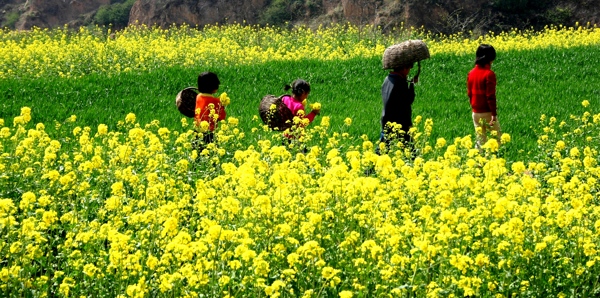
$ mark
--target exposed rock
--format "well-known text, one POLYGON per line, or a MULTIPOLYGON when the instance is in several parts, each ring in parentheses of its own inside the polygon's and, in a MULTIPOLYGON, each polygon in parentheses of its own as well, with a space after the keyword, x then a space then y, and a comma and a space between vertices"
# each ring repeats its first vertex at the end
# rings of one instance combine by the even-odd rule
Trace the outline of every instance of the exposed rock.
MULTIPOLYGON (((492 30, 505 30, 509 28, 524 28, 539 27, 551 23, 571 26, 577 21, 583 24, 590 22, 597 25, 600 21, 600 0, 557 0, 550 2, 537 2, 526 11, 503 11, 498 9, 497 3, 518 3, 514 1, 456 0, 425 1, 421 0, 308 0, 304 1, 289 1, 290 23, 307 25, 313 27, 323 24, 348 22, 361 25, 369 24, 381 27, 385 30, 402 25, 406 27, 423 27, 434 32, 451 33, 462 31, 471 31, 482 33, 492 30)), ((174 24, 178 25, 185 24, 202 26, 208 24, 242 23, 255 24, 259 22, 261 16, 274 2, 269 0, 136 0, 130 12, 129 24, 142 24, 166 28, 174 24)), ((42 28, 62 27, 66 24, 73 28, 91 23, 93 17, 101 6, 111 4, 112 0, 0 0, 0 23, 18 29, 29 29, 34 26, 42 28)))
POLYGON ((489 29, 496 19, 490 14, 491 8, 489 3, 478 0, 448 0, 434 4, 423 1, 414 1, 406 13, 407 17, 407 24, 411 26, 422 26, 436 32, 450 33, 459 32, 464 32, 470 30, 480 31, 485 29, 489 29))
MULTIPOLYGON (((575 19, 580 20, 584 23, 591 22, 589 24, 600 24, 600 0, 583 0, 574 3, 568 4, 564 4, 555 8, 558 10, 562 9, 566 9, 572 13, 575 19)), ((582 24, 580 25, 586 25, 582 24)))
MULTIPOLYGON (((133 5, 130 16, 130 24, 143 24, 149 26, 157 25, 164 28, 175 24, 179 25, 183 24, 203 26, 208 24, 242 22, 253 24, 258 22, 260 14, 270 2, 266 0, 254 0, 250 1, 234 0, 223 1, 207 0, 200 1, 180 0, 137 0, 133 5)), ((319 8, 320 14, 316 14, 306 7, 306 12, 293 12, 302 17, 297 21, 306 24, 314 23, 316 19, 317 23, 338 22, 349 22, 361 24, 373 24, 377 19, 376 17, 379 9, 384 8, 384 1, 380 0, 322 0, 318 1, 312 1, 312 5, 319 8)), ((398 1, 389 1, 393 3, 398 1)))
POLYGON ((0 0, 0 26, 5 27, 14 28, 15 23, 23 12, 22 8, 26 1, 27 0, 0 0))
POLYGON ((110 0, 27 0, 22 8, 24 11, 16 25, 17 29, 29 29, 33 27, 47 28, 60 27, 66 25, 73 27, 77 27, 84 24, 86 20, 90 18, 101 5, 110 5, 110 0))
MULTIPOLYGON (((413 0, 404 1, 390 0, 316 0, 310 2, 313 8, 316 7, 316 13, 305 5, 305 12, 294 10, 294 15, 298 16, 293 23, 307 25, 315 27, 321 24, 348 22, 361 25, 369 24, 381 27, 385 29, 400 26, 398 25, 432 28, 439 32, 455 30, 463 30, 477 26, 484 27, 493 21, 481 12, 489 8, 481 4, 482 0, 451 0, 441 1, 437 4, 431 4, 427 1, 413 0)), ((159 26, 164 28, 176 24, 185 24, 202 26, 207 24, 241 22, 245 21, 250 24, 257 23, 261 12, 267 8, 269 1, 263 0, 244 1, 238 0, 217 1, 213 0, 194 1, 186 0, 137 0, 132 8, 130 16, 130 24, 143 24, 149 26, 159 26)))
POLYGON ((377 13, 377 10, 382 8, 382 1, 368 0, 341 0, 342 9, 344 14, 344 18, 353 23, 358 24, 373 24, 377 13))
POLYGON ((192 26, 197 25, 202 26, 207 24, 224 23, 231 23, 235 22, 240 23, 246 22, 251 24, 257 21, 261 10, 266 6, 267 0, 254 0, 250 1, 232 0, 227 1, 205 0, 201 1, 179 0, 137 0, 134 4, 131 10, 129 24, 144 24, 150 26, 157 25, 161 27, 167 27, 174 24, 178 25, 187 24, 192 26))

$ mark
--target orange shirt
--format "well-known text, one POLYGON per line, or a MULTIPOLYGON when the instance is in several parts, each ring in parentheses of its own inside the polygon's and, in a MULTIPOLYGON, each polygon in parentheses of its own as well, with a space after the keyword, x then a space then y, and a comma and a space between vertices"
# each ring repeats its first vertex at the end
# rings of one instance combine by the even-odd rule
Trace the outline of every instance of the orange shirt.
POLYGON ((200 125, 201 122, 204 121, 208 122, 209 126, 209 131, 214 131, 217 122, 226 119, 226 114, 224 106, 221 103, 220 99, 211 95, 203 93, 198 93, 196 100, 195 113, 196 111, 195 117, 196 125, 200 125), (211 104, 213 105, 213 110, 208 106, 211 104), (214 115, 219 115, 215 121, 214 115))

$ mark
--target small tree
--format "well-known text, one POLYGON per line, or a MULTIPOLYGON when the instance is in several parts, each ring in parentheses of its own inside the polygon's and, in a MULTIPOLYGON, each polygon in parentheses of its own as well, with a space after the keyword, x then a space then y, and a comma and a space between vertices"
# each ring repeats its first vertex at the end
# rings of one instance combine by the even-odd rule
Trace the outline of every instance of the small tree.
POLYGON ((290 1, 284 0, 273 0, 262 13, 260 17, 259 23, 263 24, 269 24, 276 25, 285 23, 287 21, 291 21, 292 15, 289 10, 288 6, 290 1))
POLYGON ((308 0, 273 0, 261 14, 259 19, 259 23, 264 25, 265 24, 279 25, 306 17, 306 15, 318 10, 318 5, 312 1, 308 0))
POLYGON ((127 0, 123 2, 118 0, 116 1, 111 1, 113 4, 100 7, 96 13, 94 17, 94 23, 98 25, 105 26, 111 25, 115 28, 122 28, 126 27, 129 22, 129 18, 130 12, 135 0, 127 0))

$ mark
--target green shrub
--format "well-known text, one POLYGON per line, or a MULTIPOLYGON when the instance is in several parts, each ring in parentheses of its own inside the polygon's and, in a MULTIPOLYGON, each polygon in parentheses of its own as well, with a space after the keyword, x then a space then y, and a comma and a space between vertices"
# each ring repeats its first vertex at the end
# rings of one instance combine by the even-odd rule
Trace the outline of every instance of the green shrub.
POLYGON ((294 20, 307 14, 307 11, 312 12, 316 12, 318 9, 318 5, 314 1, 306 0, 273 0, 261 14, 259 19, 259 23, 262 24, 280 25, 294 20))
POLYGON ((284 0, 276 0, 271 2, 271 3, 261 14, 259 23, 264 24, 268 24, 275 25, 282 24, 293 19, 288 7, 290 1, 284 0))
POLYGON ((15 29, 16 22, 17 22, 20 16, 20 14, 19 13, 15 11, 16 12, 11 12, 7 15, 5 20, 2 24, 2 27, 13 29, 15 29))
POLYGON ((126 27, 129 21, 129 15, 132 7, 135 0, 127 0, 123 2, 117 0, 115 1, 111 1, 112 5, 106 5, 99 8, 94 18, 94 23, 98 25, 105 26, 112 25, 113 28, 117 29, 126 27))
POLYGON ((572 19, 573 12, 571 9, 567 8, 556 7, 556 8, 546 11, 546 12, 544 16, 548 23, 553 24, 566 24, 570 23, 571 17, 572 19))

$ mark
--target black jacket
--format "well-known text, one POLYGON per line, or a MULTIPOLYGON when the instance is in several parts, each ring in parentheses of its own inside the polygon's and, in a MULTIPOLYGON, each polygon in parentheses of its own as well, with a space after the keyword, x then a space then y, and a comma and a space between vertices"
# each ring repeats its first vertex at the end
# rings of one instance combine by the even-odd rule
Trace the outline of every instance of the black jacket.
POLYGON ((415 98, 414 83, 410 82, 396 74, 390 73, 386 78, 383 83, 381 91, 382 95, 383 107, 381 122, 383 131, 387 122, 394 122, 402 125, 402 130, 407 132, 412 126, 412 110, 411 106, 415 98))

